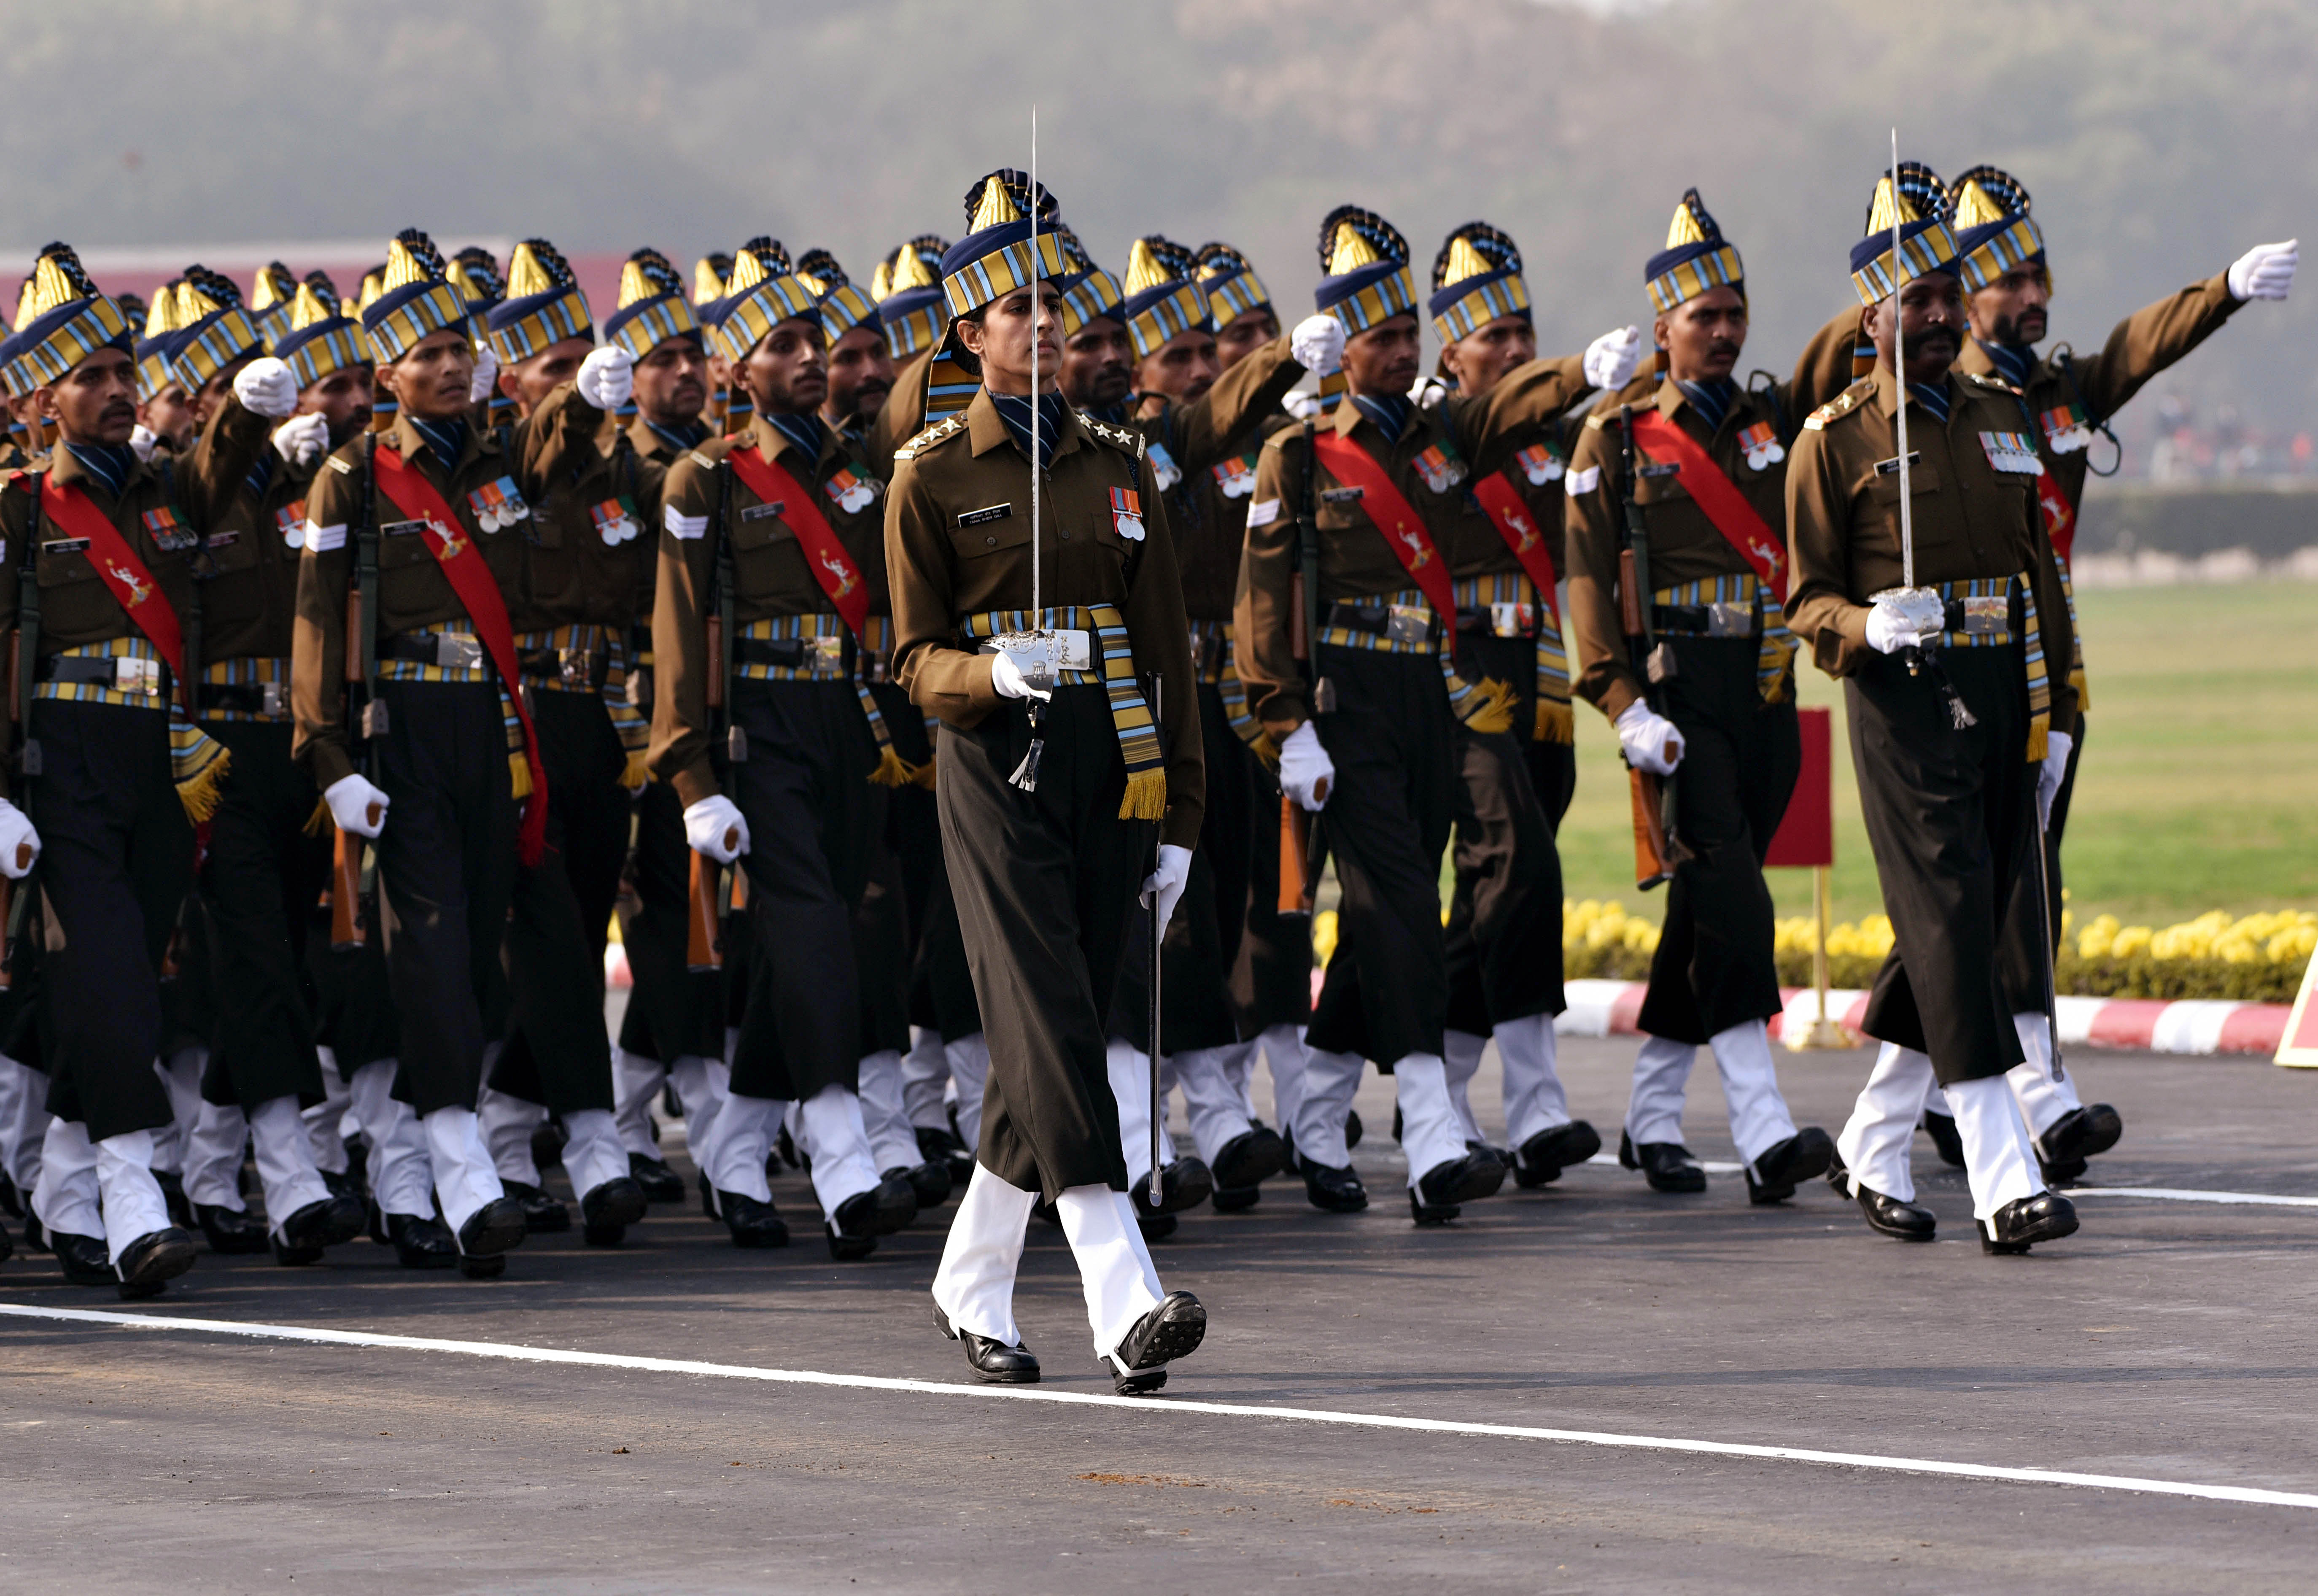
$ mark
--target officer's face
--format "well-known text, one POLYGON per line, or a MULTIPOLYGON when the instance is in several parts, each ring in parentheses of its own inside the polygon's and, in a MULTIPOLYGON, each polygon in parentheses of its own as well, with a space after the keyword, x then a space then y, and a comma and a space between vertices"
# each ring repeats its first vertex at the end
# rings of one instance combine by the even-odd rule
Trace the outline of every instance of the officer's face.
POLYGON ((639 410, 647 419, 669 426, 679 426, 696 420, 705 405, 712 363, 698 343, 688 336, 663 339, 633 369, 633 396, 639 410))
POLYGON ((1133 382, 1136 391, 1146 394, 1160 394, 1182 404, 1194 401, 1205 395, 1221 373, 1217 337, 1203 329, 1192 328, 1176 336, 1137 366, 1133 382))
POLYGON ((156 435, 167 440, 173 447, 181 451, 190 446, 197 431, 187 393, 182 387, 172 383, 137 408, 136 420, 156 435))
POLYGON ((301 390, 296 413, 323 415, 328 422, 330 444, 334 448, 352 439, 369 421, 373 401, 373 372, 369 365, 337 370, 301 390))
POLYGON ((518 416, 527 416, 559 385, 574 378, 581 363, 595 346, 590 339, 572 338, 557 342, 541 353, 500 372, 497 381, 501 393, 515 400, 518 416))
POLYGON ((2048 276, 2042 266, 2027 265, 2013 269, 1998 281, 1971 294, 1969 304, 1970 324, 1974 336, 1988 343, 2022 346, 2036 345, 2046 336, 2050 291, 2048 276))
MULTIPOLYGON (((1923 386, 1937 382, 1959 354, 1966 317, 1961 281, 1951 273, 1936 273, 1910 279, 1899 294, 1898 329, 1904 335, 1907 381, 1923 386)), ((1891 313, 1892 301, 1887 299, 1864 309, 1862 327, 1877 349, 1880 362, 1887 370, 1893 365, 1895 320, 1891 313)))
POLYGON ((1343 358, 1343 369, 1352 392, 1373 395, 1405 395, 1417 376, 1420 336, 1417 320, 1413 314, 1403 313, 1391 318, 1347 339, 1343 358))
POLYGON ((873 417, 882 406, 894 381, 894 367, 882 330, 856 327, 844 333, 831 348, 828 364, 828 394, 825 409, 831 421, 841 423, 858 417, 873 417))
POLYGON ((794 318, 777 323, 762 337, 736 370, 736 377, 750 393, 757 409, 765 413, 809 414, 818 409, 829 393, 829 373, 822 331, 818 322, 794 318))
POLYGON ((129 355, 116 348, 103 348, 84 359, 54 385, 40 390, 43 417, 57 420, 64 440, 88 444, 119 445, 127 444, 137 418, 135 368, 129 355))
POLYGON ((1064 343, 1059 381, 1062 392, 1074 406, 1105 408, 1124 400, 1134 389, 1133 347, 1124 325, 1110 317, 1096 318, 1064 343))
POLYGON ((962 345, 982 363, 984 384, 994 392, 1028 396, 1032 390, 1032 350, 1035 333, 1039 390, 1055 392, 1062 363, 1060 294, 1051 283, 1040 282, 1035 313, 1030 290, 1019 289, 988 306, 978 319, 961 319, 957 325, 962 345))
POLYGON ((430 334, 380 373, 380 379, 403 408, 420 419, 446 420, 462 415, 468 409, 475 358, 473 346, 463 330, 445 329, 430 334))
POLYGON ((1218 329, 1216 335, 1216 347, 1220 371, 1227 371, 1241 359, 1280 335, 1280 325, 1276 315, 1268 308, 1259 308, 1239 315, 1218 329))
POLYGON ((1511 315, 1496 318, 1444 349, 1442 364, 1463 395, 1473 397, 1486 393, 1510 371, 1536 358, 1537 345, 1533 324, 1527 317, 1511 315))
POLYGON ((1654 325, 1655 345, 1667 351, 1669 373, 1679 380, 1698 382, 1720 381, 1731 376, 1742 351, 1748 327, 1747 302, 1736 288, 1721 284, 1678 306, 1674 311, 1658 317, 1654 325))

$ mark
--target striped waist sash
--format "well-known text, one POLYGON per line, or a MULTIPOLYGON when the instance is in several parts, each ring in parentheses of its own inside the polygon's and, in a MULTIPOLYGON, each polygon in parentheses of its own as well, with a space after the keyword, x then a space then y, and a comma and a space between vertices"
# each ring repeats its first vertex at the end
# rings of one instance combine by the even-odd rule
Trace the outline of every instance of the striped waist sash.
POLYGON ((1027 610, 988 612, 962 619, 960 635, 973 647, 1005 633, 1040 631, 1084 631, 1091 634, 1091 664, 1088 669, 1063 668, 1056 673, 1063 685, 1091 685, 1098 681, 1105 687, 1128 780, 1118 818, 1157 820, 1165 814, 1166 775, 1155 724, 1135 670, 1132 645, 1123 616, 1115 606, 1106 604, 1089 606, 1062 606, 1034 613, 1027 610))

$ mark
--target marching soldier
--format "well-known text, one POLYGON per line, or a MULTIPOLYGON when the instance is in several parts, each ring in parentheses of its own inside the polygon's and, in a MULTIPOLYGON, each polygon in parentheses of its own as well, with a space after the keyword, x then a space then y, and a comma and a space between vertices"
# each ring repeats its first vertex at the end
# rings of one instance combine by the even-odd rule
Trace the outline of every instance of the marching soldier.
POLYGON ((2058 787, 2074 722, 2076 689, 2047 666, 2073 657, 2067 600, 2035 504, 2041 462, 2007 383, 1953 370, 1967 323, 1947 194, 1934 175, 1910 162, 1878 182, 1864 238, 1851 250, 1851 273, 1877 370, 1809 417, 1786 475, 1793 581, 1786 608, 1789 625, 1822 670, 1843 680, 1864 814, 1896 942, 1873 991, 1862 1028, 1884 1045, 1839 1143, 1843 1176, 1872 1228, 1906 1241, 1932 1240, 1936 1216, 1915 1204, 1908 1151, 1931 1076, 1937 1079, 1956 1117, 1981 1242, 1989 1251, 2017 1252, 2079 1228, 2072 1205, 2044 1186, 2025 1123, 2003 1077, 2023 1056, 1997 960, 2005 905, 2035 842, 2036 811, 2058 787))
POLYGON ((35 394, 61 436, 49 466, 14 478, 0 498, 0 525, 12 556, 0 578, 0 606, 16 630, 23 665, 12 705, 22 738, 10 784, 30 809, 0 808, 0 873, 21 881, 48 843, 54 850, 34 891, 57 920, 40 971, 54 1047, 49 1125, 32 1206, 70 1281, 116 1284, 124 1297, 152 1296, 194 1262, 193 1237, 173 1225, 152 1170, 154 1131, 173 1123, 170 1103, 154 1067, 164 1026, 157 971, 191 881, 193 820, 213 814, 230 756, 185 716, 184 684, 198 671, 200 629, 194 565, 208 516, 230 496, 264 446, 267 426, 294 404, 294 384, 279 361, 251 362, 239 374, 205 437, 166 475, 145 465, 130 447, 137 382, 129 327, 115 304, 94 288, 67 246, 43 250, 19 329, 0 350, 9 391, 35 394))
POLYGON ((1373 213, 1342 206, 1323 221, 1317 306, 1344 324, 1348 399, 1319 425, 1278 432, 1265 445, 1253 496, 1235 621, 1237 664, 1253 712, 1279 752, 1281 785, 1306 811, 1325 809, 1323 834, 1343 889, 1339 937, 1311 1023, 1295 1143, 1310 1201, 1335 1211, 1365 1207, 1366 1192, 1350 1166, 1344 1119, 1366 1056, 1396 1078, 1412 1215, 1418 1224, 1442 1224, 1501 1185, 1505 1168, 1488 1149, 1468 1150, 1442 1059, 1449 1000, 1437 870, 1460 801, 1455 742, 1460 722, 1485 735, 1510 730, 1518 696, 1503 680, 1466 681, 1444 644, 1457 613, 1444 548, 1453 549, 1469 476, 1499 471, 1518 441, 1568 408, 1588 388, 1622 383, 1634 358, 1630 333, 1605 334, 1584 356, 1533 360, 1501 380, 1483 399, 1451 399, 1427 411, 1407 396, 1415 378, 1419 330, 1406 246, 1399 232, 1373 213), (1296 654, 1295 577, 1316 567, 1308 684, 1296 654), (1298 527, 1309 515, 1317 548, 1299 551, 1298 527))
POLYGON ((1788 579, 1783 535, 1786 450, 1801 418, 1784 385, 1747 391, 1734 380, 1749 327, 1741 260, 1693 189, 1678 203, 1665 247, 1644 267, 1663 377, 1647 401, 1593 411, 1566 474, 1571 618, 1578 652, 1577 689, 1613 722, 1628 764, 1675 785, 1675 834, 1688 855, 1673 865, 1662 932, 1639 1024, 1644 1034, 1619 1156, 1659 1191, 1703 1191, 1705 1173, 1683 1145, 1680 1113, 1697 1045, 1709 1045, 1720 1075, 1751 1202, 1779 1202, 1828 1168, 1833 1143, 1819 1127, 1797 1128, 1779 1089, 1765 1023, 1783 1008, 1774 959, 1774 906, 1761 867, 1801 767, 1790 633, 1781 618, 1788 579), (1644 639, 1662 640, 1661 670, 1639 659, 1644 639))
POLYGON ((916 1216, 916 1197, 907 1179, 882 1178, 871 1153, 858 1093, 861 1018, 851 933, 888 787, 909 776, 862 672, 869 596, 865 567, 880 554, 875 475, 817 416, 828 386, 819 297, 772 239, 744 245, 711 326, 753 415, 746 429, 688 452, 668 474, 652 629, 658 668, 651 756, 653 770, 678 791, 690 846, 717 867, 742 862, 751 928, 745 1009, 705 1165, 718 1212, 739 1246, 785 1245, 788 1231, 772 1205, 764 1163, 788 1104, 796 1103, 831 1257, 858 1260, 916 1216))
POLYGON ((912 438, 897 454, 885 534, 897 631, 897 673, 917 705, 941 717, 938 801, 948 865, 989 1037, 991 1064, 976 1165, 951 1226, 933 1289, 938 1329, 964 1343, 970 1367, 991 1381, 1032 1382, 1039 1374, 1012 1317, 1013 1284, 1030 1212, 1042 1197, 1054 1206, 1079 1267, 1097 1353, 1121 1394, 1154 1390, 1204 1336, 1206 1312, 1189 1293, 1163 1294, 1125 1190, 1127 1170, 1105 1057, 1106 1018, 1138 883, 1163 928, 1181 895, 1201 822, 1201 739, 1187 644, 1187 625, 1161 491, 1137 433, 1081 417, 1050 387, 1061 350, 1061 297, 1049 282, 1069 269, 1054 229, 1052 199, 1013 171, 980 179, 966 196, 972 229, 943 259, 952 349, 984 384, 964 410, 912 438), (1154 723, 1146 672, 1162 680, 1163 723, 1154 723), (1158 830, 1158 868, 1148 874, 1153 829, 1158 830))

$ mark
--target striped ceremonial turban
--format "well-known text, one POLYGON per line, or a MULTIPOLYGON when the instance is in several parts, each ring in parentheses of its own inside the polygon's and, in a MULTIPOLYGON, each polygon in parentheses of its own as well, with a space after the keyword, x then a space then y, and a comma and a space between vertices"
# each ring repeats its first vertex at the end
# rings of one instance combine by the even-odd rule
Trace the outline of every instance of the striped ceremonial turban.
POLYGON ((550 242, 535 237, 518 243, 511 256, 504 299, 488 308, 485 317, 493 350, 502 367, 511 367, 546 352, 557 343, 576 338, 594 340, 594 329, 589 309, 569 263, 550 242))
POLYGON ((1397 229, 1375 213, 1352 206, 1341 206, 1328 213, 1321 225, 1318 246, 1324 274, 1316 290, 1316 309, 1334 315, 1349 336, 1363 332, 1397 315, 1413 313, 1415 302, 1406 241, 1397 229))
POLYGON ((0 347, 0 376, 11 395, 20 396, 56 382, 95 351, 111 346, 133 354, 133 336, 118 303, 96 289, 70 246, 53 242, 40 252, 30 283, 20 298, 17 329, 0 347))
POLYGON ((1069 273, 1056 283, 1062 296, 1062 336, 1066 339, 1075 336, 1094 321, 1107 318, 1123 322, 1124 291, 1119 280, 1094 262, 1073 229, 1058 222, 1055 225, 1061 254, 1069 273))
POLYGON ((1947 220, 1953 208, 1948 192, 1935 173, 1918 162, 1900 162, 1896 190, 1890 172, 1879 177, 1870 207, 1864 237, 1850 249, 1850 271, 1854 288, 1863 305, 1873 305, 1892 296, 1902 282, 1930 273, 1956 272, 1957 242, 1947 220), (1895 220, 1899 225, 1900 262, 1894 271, 1891 238, 1895 220))
POLYGON ((147 313, 143 330, 132 350, 138 369, 138 392, 139 404, 149 403, 177 380, 175 367, 183 329, 177 291, 184 281, 179 277, 157 287, 147 313))
POLYGON ((2011 271, 2034 264, 2043 273, 2046 291, 2051 290, 2049 265, 2040 227, 2031 219, 2031 199, 2018 180, 1991 165, 1972 167, 1956 178, 1953 190, 1955 245, 1967 290, 1976 290, 1991 285, 2011 271))
POLYGON ((819 296, 811 282, 797 274, 785 248, 777 240, 761 236, 743 245, 736 256, 725 295, 705 314, 726 358, 737 364, 780 322, 796 318, 820 328, 819 296))
POLYGON ((445 330, 469 331, 470 316, 463 291, 449 280, 449 268, 429 236, 415 229, 400 232, 390 242, 388 261, 380 274, 374 297, 366 277, 359 317, 379 364, 391 364, 432 333, 445 330))
POLYGON ((1656 310, 1662 315, 1718 286, 1730 286, 1745 298, 1743 269, 1738 251, 1723 238, 1717 223, 1705 208, 1695 187, 1685 192, 1671 220, 1665 247, 1649 260, 1645 267, 1646 289, 1656 310))
POLYGON ((698 319, 686 298, 681 275, 660 252, 646 247, 633 253, 623 265, 616 309, 603 327, 606 342, 624 347, 635 360, 642 361, 660 344, 674 337, 688 337, 698 343, 702 341, 698 319))
POLYGON ((1214 241, 1200 246, 1196 254, 1199 264, 1198 282, 1208 298, 1211 325, 1219 330, 1239 317, 1254 310, 1272 309, 1270 293, 1242 252, 1226 244, 1214 241))
POLYGON ((1199 261, 1195 252, 1156 234, 1137 239, 1132 247, 1122 288, 1125 296, 1121 309, 1137 359, 1147 358, 1180 334, 1191 330, 1213 331, 1207 295, 1198 283, 1199 261))
POLYGON ((355 369, 371 363, 371 352, 358 321, 345 315, 337 296, 329 291, 327 277, 317 286, 314 274, 298 285, 288 312, 287 329, 275 339, 273 353, 290 365, 301 390, 339 371, 355 369))
POLYGON ((1064 279, 1079 271, 1066 261, 1057 232, 1057 203, 1042 184, 1034 191, 1027 175, 1011 169, 1001 169, 976 180, 965 197, 969 232, 941 256, 940 272, 947 307, 952 318, 969 314, 1029 284, 1034 278, 1064 279))
POLYGON ((299 285, 298 280, 281 261, 270 262, 256 273, 246 305, 262 343, 268 346, 287 327, 291 306, 299 285))
POLYGON ((1496 319, 1511 315, 1532 320, 1531 303, 1519 250, 1509 235, 1484 221, 1471 221, 1448 235, 1433 264, 1429 312, 1435 333, 1444 346, 1456 343, 1496 319))
POLYGON ((243 302, 238 286, 221 274, 196 265, 188 266, 177 290, 180 332, 174 363, 177 380, 189 392, 197 391, 234 363, 263 354, 263 342, 243 302))
POLYGON ((922 235, 900 247, 878 265, 872 275, 870 291, 886 333, 890 350, 895 361, 903 361, 939 342, 947 319, 939 269, 943 256, 952 246, 936 235, 922 235))
POLYGON ((796 262, 796 276, 813 287, 819 298, 819 309, 825 336, 831 344, 854 327, 866 326, 874 330, 882 330, 878 309, 870 294, 852 283, 841 265, 828 249, 810 249, 796 262))
POLYGON ((690 300, 696 310, 702 310, 723 297, 733 265, 733 257, 722 252, 714 252, 702 256, 696 264, 690 300))

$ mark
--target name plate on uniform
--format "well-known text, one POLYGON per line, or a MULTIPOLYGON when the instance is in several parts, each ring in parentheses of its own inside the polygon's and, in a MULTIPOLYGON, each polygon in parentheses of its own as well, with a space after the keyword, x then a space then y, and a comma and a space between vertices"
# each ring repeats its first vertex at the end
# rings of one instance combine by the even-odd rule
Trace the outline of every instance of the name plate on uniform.
POLYGON ((1062 670, 1089 671, 1092 670, 1092 633, 1080 628, 998 634, 984 642, 981 651, 1004 654, 1011 659, 1027 681, 1037 683, 1056 680, 1062 670))
POLYGON ((981 525, 1011 517, 1012 511, 1011 501, 962 513, 957 518, 957 524, 961 528, 981 525))
POLYGON ((1360 502, 1364 495, 1364 489, 1359 487, 1323 489, 1318 496, 1322 501, 1331 504, 1355 504, 1360 502))
POLYGON ((2003 632, 2008 629, 2010 600, 2008 595, 1969 596, 1957 601, 1962 610, 1963 630, 1967 635, 1990 635, 2003 632))
POLYGON ((40 545, 41 553, 58 555, 85 551, 90 545, 90 540, 84 538, 45 539, 40 545))
POLYGON ((413 535, 424 531, 428 524, 424 518, 385 523, 381 527, 382 535, 390 537, 413 535))
POLYGON ((785 508, 785 500, 777 500, 745 507, 740 512, 740 518, 743 523, 780 516, 785 508))
POLYGON ((1529 604, 1515 602, 1496 602, 1489 605, 1491 634, 1499 638, 1526 637, 1534 631, 1534 607, 1529 604))
POLYGON ((1390 643, 1420 646, 1431 640, 1432 613, 1428 605, 1395 605, 1388 607, 1384 635, 1390 643))
POLYGON ((1640 466, 1636 474, 1642 479, 1654 479, 1678 475, 1683 468, 1678 462, 1655 462, 1640 466))

